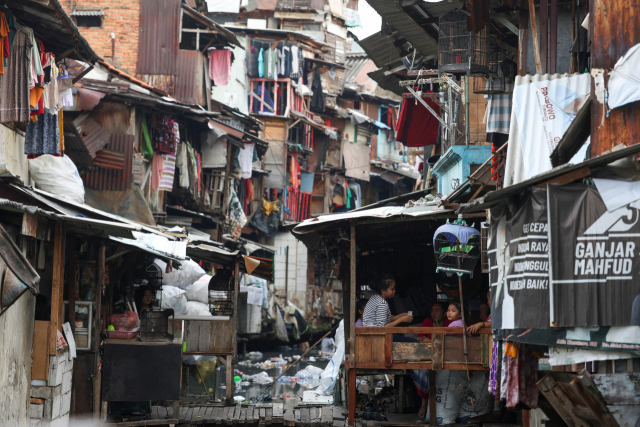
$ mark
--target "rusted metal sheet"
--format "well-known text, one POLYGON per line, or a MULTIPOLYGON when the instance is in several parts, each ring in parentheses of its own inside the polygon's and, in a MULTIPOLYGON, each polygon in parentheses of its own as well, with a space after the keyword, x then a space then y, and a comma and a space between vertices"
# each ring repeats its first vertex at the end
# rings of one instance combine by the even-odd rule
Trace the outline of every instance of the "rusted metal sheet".
MULTIPOLYGON (((640 0, 600 0, 596 2, 590 2, 589 28, 591 29, 591 67, 598 69, 612 69, 619 58, 640 41, 640 8, 640 0)), ((631 145, 640 142, 640 104, 636 102, 611 110, 608 117, 603 116, 604 105, 593 101, 591 112, 591 151, 592 157, 598 156, 619 144, 631 145)), ((592 96, 595 100, 594 90, 592 84, 592 96)), ((608 83, 608 75, 604 78, 608 83)))
POLYGON ((206 106, 206 100, 204 94, 204 57, 202 53, 198 51, 184 50, 179 50, 176 60, 178 64, 177 74, 175 80, 175 90, 174 97, 184 103, 206 106))
POLYGON ((124 153, 124 164, 122 170, 113 170, 101 168, 97 168, 95 171, 89 172, 84 176, 84 181, 85 187, 100 190, 124 191, 130 189, 133 179, 133 153, 134 135, 112 135, 110 142, 104 149, 124 153))
POLYGON ((138 56, 136 74, 171 75, 175 75, 177 67, 176 60, 179 48, 179 41, 181 0, 140 0, 138 56))
POLYGON ((94 164, 99 167, 105 169, 118 170, 122 170, 124 166, 125 160, 124 153, 116 151, 104 149, 99 151, 94 159, 94 164))
POLYGON ((169 95, 174 96, 175 79, 175 75, 159 75, 143 74, 139 74, 135 76, 140 80, 149 85, 155 88, 160 89, 164 91, 169 95))
POLYGON ((79 168, 92 169, 94 166, 92 158, 80 135, 72 122, 65 122, 63 128, 65 140, 65 153, 74 163, 79 168))
POLYGON ((98 124, 87 114, 82 114, 73 121, 73 125, 76 129, 91 157, 95 157, 96 153, 104 147, 110 140, 111 134, 98 124))

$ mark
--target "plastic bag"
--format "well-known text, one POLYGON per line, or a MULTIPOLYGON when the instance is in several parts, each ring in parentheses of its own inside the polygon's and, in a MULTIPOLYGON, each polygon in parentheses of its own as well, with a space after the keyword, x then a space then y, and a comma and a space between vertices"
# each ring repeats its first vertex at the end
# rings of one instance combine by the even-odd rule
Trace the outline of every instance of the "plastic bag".
POLYGON ((195 262, 193 260, 181 261, 182 265, 182 268, 178 270, 174 269, 170 273, 166 273, 166 263, 159 259, 157 259, 153 262, 163 270, 163 285, 174 286, 184 290, 205 275, 205 271, 195 262))
POLYGON ((187 315, 192 316, 199 316, 212 317, 208 304, 203 303, 195 301, 187 301, 187 315))
POLYGON ((61 330, 57 330, 57 350, 62 350, 67 348, 68 346, 68 344, 62 333, 59 331, 61 330))
POLYGON ((333 392, 341 366, 344 362, 345 358, 344 322, 344 320, 341 320, 335 336, 335 352, 331 360, 320 376, 320 385, 316 390, 317 393, 323 395, 331 395, 333 392))
POLYGON ((110 316, 109 320, 110 324, 114 325, 115 330, 122 331, 130 331, 134 329, 137 325, 138 318, 138 314, 131 311, 127 311, 123 314, 115 314, 110 316))
POLYGON ((185 295, 188 301, 196 301, 206 304, 210 303, 208 298, 209 294, 208 287, 211 276, 205 274, 203 277, 191 285, 187 287, 185 295))
POLYGON ((29 172, 31 177, 35 182, 36 187, 47 192, 63 197, 80 204, 84 204, 85 192, 83 182, 74 163, 65 155, 59 157, 46 154, 29 160, 29 172))
POLYGON ((187 300, 185 296, 185 291, 175 286, 171 286, 163 285, 162 292, 162 300, 161 309, 174 309, 174 315, 186 315, 188 310, 187 309, 187 300))

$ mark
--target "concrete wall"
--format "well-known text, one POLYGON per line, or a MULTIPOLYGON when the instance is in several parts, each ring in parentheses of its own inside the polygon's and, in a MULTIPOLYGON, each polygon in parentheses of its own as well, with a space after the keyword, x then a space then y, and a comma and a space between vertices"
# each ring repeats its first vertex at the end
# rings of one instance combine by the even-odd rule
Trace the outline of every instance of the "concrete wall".
MULTIPOLYGON (((26 291, 0 318, 0 391, 0 427, 29 426, 29 395, 31 384, 32 352, 34 328, 35 298, 32 293, 26 291)), ((0 277, 4 277, 7 266, 0 257, 0 277)))
POLYGON ((5 164, 7 169, 12 173, 18 176, 28 185, 29 183, 29 174, 27 157, 24 153, 24 136, 8 127, 4 125, 0 125, 0 165, 5 164))
POLYGON ((137 60, 139 25, 139 0, 60 0, 61 4, 68 14, 72 14, 71 2, 75 10, 101 9, 105 12, 102 23, 102 27, 79 27, 80 32, 97 54, 120 69, 130 74, 135 74, 137 60), (112 44, 111 33, 115 33, 115 62, 112 58, 112 44))
POLYGON ((289 246, 288 279, 288 299, 302 311, 304 311, 306 306, 306 299, 308 271, 308 258, 306 245, 296 240, 294 236, 288 232, 277 233, 273 239, 273 243, 269 243, 277 248, 274 261, 274 283, 276 292, 285 290, 285 283, 286 247, 289 246))

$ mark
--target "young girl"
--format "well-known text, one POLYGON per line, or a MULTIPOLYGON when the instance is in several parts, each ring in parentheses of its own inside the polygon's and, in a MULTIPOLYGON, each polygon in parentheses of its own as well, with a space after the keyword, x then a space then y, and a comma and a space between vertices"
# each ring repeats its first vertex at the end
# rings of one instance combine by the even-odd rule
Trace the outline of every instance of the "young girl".
POLYGON ((363 298, 363 299, 358 300, 356 304, 356 313, 357 311, 356 320, 357 318, 355 325, 356 327, 360 327, 364 326, 362 318, 363 318, 364 310, 368 300, 363 298))
POLYGON ((447 327, 463 327, 462 314, 462 308, 459 302, 450 302, 447 312, 447 319, 451 322, 447 327))

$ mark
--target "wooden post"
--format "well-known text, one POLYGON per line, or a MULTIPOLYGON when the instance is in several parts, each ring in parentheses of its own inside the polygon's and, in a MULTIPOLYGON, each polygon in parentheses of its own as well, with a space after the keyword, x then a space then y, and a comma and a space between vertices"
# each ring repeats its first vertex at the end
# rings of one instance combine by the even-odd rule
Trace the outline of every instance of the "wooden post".
POLYGON ((235 361, 237 356, 237 341, 238 319, 237 313, 238 307, 238 299, 240 278, 239 277, 240 272, 239 267, 239 260, 236 258, 234 272, 234 284, 233 307, 232 332, 232 349, 233 355, 227 356, 226 377, 226 404, 230 405, 234 403, 233 398, 233 394, 235 385, 233 381, 235 361))
POLYGON ((101 378, 102 372, 97 372, 93 377, 93 419, 94 423, 100 422, 101 399, 101 378))
POLYGON ((548 67, 547 68, 548 54, 548 46, 549 12, 549 0, 540 0, 540 51, 542 74, 547 73, 548 67))
POLYGON ((230 405, 233 404, 233 400, 234 388, 235 386, 233 380, 234 375, 233 374, 233 367, 232 356, 230 355, 225 357, 227 361, 226 366, 226 390, 225 388, 226 405, 230 405))
POLYGON ((529 0, 529 11, 531 26, 531 32, 533 40, 533 48, 535 59, 536 66, 536 70, 537 74, 542 74, 542 67, 540 55, 540 46, 538 34, 536 16, 534 0, 529 0))
POLYGON ((68 269, 68 292, 67 296, 68 302, 68 313, 69 321, 72 333, 75 335, 75 300, 77 284, 76 280, 77 252, 77 242, 75 236, 69 236, 68 269))
POLYGON ((518 74, 522 76, 527 75, 526 64, 527 60, 528 28, 528 14, 527 10, 520 8, 519 11, 519 19, 518 42, 518 74))
POLYGON ((289 254, 288 249, 289 251, 289 247, 287 244, 286 248, 285 269, 285 296, 284 307, 286 307, 288 303, 288 276, 289 258, 289 254))
POLYGON ((356 395, 356 368, 349 368, 348 371, 348 419, 347 426, 355 426, 356 395))
POLYGON ((554 75, 557 71, 557 40, 558 18, 558 0, 551 0, 550 21, 549 48, 549 73, 554 75))
POLYGON ((234 146, 227 139, 227 163, 225 173, 225 179, 223 200, 222 213, 225 214, 228 212, 230 199, 230 195, 231 187, 230 189, 231 181, 231 176, 233 161, 233 154, 234 146))
POLYGON ((98 368, 100 360, 100 353, 99 349, 102 330, 102 290, 104 283, 106 246, 105 246, 103 241, 98 241, 97 260, 96 301, 95 306, 96 314, 94 317, 94 336, 88 338, 93 340, 93 350, 95 351, 94 366, 94 372, 98 373, 98 368))
POLYGON ((355 324, 353 317, 356 311, 356 235, 355 222, 352 220, 350 226, 350 275, 349 298, 349 310, 348 315, 343 318, 349 331, 348 342, 349 355, 348 364, 348 387, 349 391, 348 398, 348 425, 353 426, 355 421, 356 399, 356 387, 355 350, 356 345, 355 324))
POLYGON ((49 332, 49 355, 55 355, 57 350, 57 331, 62 329, 63 295, 64 266, 66 235, 66 225, 61 221, 56 221, 55 228, 54 244, 53 263, 52 288, 51 299, 51 324, 49 332))
POLYGON ((436 426, 436 389, 435 385, 436 379, 436 372, 432 369, 428 371, 429 379, 429 400, 430 422, 430 426, 436 426))

